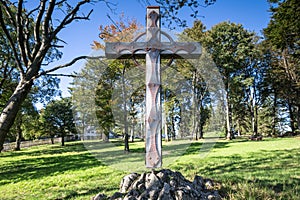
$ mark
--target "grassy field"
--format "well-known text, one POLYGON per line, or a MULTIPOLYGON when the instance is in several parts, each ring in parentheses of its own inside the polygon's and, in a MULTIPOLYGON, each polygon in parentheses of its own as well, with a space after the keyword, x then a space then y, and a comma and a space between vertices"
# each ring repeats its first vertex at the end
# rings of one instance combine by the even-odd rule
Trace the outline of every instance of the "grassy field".
MULTIPOLYGON (((122 170, 122 166, 130 166, 130 163, 138 163, 143 162, 144 143, 138 142, 131 144, 132 154, 123 154, 122 145, 116 142, 108 148, 95 148, 101 143, 89 142, 84 145, 80 142, 72 142, 63 147, 56 145, 46 145, 34 147, 17 152, 6 152, 0 154, 0 200, 17 199, 88 199, 100 192, 110 194, 117 191, 121 178, 128 173, 128 167, 122 170)), ((190 145, 175 143, 164 144, 163 151, 168 152, 165 158, 170 161, 165 162, 164 167, 179 171, 188 178, 193 178, 195 174, 214 179, 220 184, 217 185, 225 199, 300 199, 300 138, 293 138, 265 139, 261 141, 233 140, 233 141, 219 140, 206 156, 201 156, 200 149, 203 141, 195 142, 190 145), (176 151, 181 153, 172 156, 176 151)), ((131 169, 135 169, 134 164, 131 169)))

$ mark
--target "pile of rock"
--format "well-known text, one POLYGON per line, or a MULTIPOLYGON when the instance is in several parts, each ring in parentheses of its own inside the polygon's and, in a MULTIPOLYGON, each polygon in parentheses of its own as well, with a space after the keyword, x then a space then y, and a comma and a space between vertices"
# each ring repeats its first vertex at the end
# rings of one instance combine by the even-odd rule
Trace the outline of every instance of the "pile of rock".
POLYGON ((113 200, 206 200, 204 199, 213 200, 217 200, 222 199, 217 190, 214 190, 214 182, 210 179, 204 179, 200 176, 195 176, 193 182, 188 180, 179 172, 174 172, 168 169, 163 169, 159 171, 154 171, 146 173, 140 174, 136 173, 132 173, 124 177, 121 182, 120 187, 120 191, 115 193, 113 196, 109 197, 103 194, 99 194, 92 198, 92 200, 104 200, 108 199, 113 200))

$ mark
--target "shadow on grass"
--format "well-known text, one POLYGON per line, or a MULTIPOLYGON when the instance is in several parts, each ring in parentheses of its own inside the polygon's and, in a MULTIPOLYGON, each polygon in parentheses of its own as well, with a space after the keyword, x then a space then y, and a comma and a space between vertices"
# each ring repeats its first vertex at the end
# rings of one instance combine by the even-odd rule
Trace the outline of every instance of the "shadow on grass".
POLYGON ((0 158, 10 157, 10 158, 14 157, 27 156, 38 156, 48 154, 63 154, 63 153, 72 151, 77 152, 82 151, 82 145, 79 145, 82 143, 77 143, 79 142, 75 143, 66 143, 65 146, 61 146, 57 144, 53 144, 53 145, 50 144, 35 146, 28 148, 22 148, 21 151, 11 151, 3 153, 0 153, 0 158))
POLYGON ((73 190, 68 193, 71 193, 66 196, 61 198, 56 198, 56 200, 70 200, 75 198, 75 197, 77 198, 87 196, 91 197, 94 194, 99 193, 99 191, 102 191, 106 188, 98 187, 92 189, 85 191, 87 192, 81 193, 79 193, 73 190))
MULTIPOLYGON (((199 154, 199 152, 201 149, 203 145, 203 141, 199 140, 201 141, 197 141, 191 142, 191 144, 188 149, 187 147, 185 154, 184 152, 184 155, 186 155, 199 154)), ((225 142, 218 142, 214 144, 212 144, 212 148, 227 148, 229 143, 224 141, 225 142)), ((206 140, 206 143, 209 143, 209 141, 207 142, 206 140)))
POLYGON ((35 149, 31 149, 28 151, 13 152, 8 154, 13 157, 16 156, 25 156, 15 161, 6 162, 4 166, 1 166, 0 173, 1 180, 0 181, 0 185, 6 184, 12 182, 17 182, 19 181, 36 179, 53 175, 59 173, 63 173, 66 171, 71 171, 82 170, 94 167, 103 166, 101 162, 95 159, 84 147, 81 143, 75 143, 71 144, 67 144, 65 147, 55 146, 51 146, 51 148, 44 149, 44 148, 35 149))
MULTIPOLYGON (((223 138, 213 138, 209 139, 209 138, 205 140, 191 141, 191 144, 184 154, 184 155, 188 155, 199 154, 200 151, 205 151, 209 152, 212 149, 224 149, 226 152, 226 148, 230 148, 230 144, 239 143, 246 143, 250 141, 247 139, 241 139, 227 140, 223 138), (208 146, 208 149, 204 146, 208 146), (204 149, 201 149, 202 148, 204 149)), ((259 141, 257 142, 262 142, 260 141, 259 141)), ((255 140, 254 142, 256 142, 255 140)))
MULTIPOLYGON (((145 166, 145 148, 144 142, 140 142, 130 143, 130 152, 125 152, 122 145, 118 142, 111 142, 107 143, 98 141, 87 141, 84 145, 92 154, 94 156, 98 159, 104 164, 116 169, 123 171, 132 172, 132 171, 141 172, 147 170, 145 166)), ((184 154, 192 142, 188 140, 176 140, 168 143, 163 143, 162 151, 163 157, 163 164, 165 168, 176 159, 184 154)))
MULTIPOLYGON (((300 173, 299 169, 300 159, 299 147, 294 149, 284 150, 275 150, 271 151, 267 150, 261 150, 254 153, 252 152, 245 156, 238 155, 238 154, 222 157, 223 156, 210 157, 209 159, 187 162, 189 163, 176 163, 173 168, 177 170, 189 172, 213 178, 227 185, 227 190, 231 190, 236 187, 237 184, 246 185, 245 188, 240 188, 240 191, 234 191, 237 192, 244 192, 243 189, 254 190, 256 188, 257 191, 262 190, 272 195, 272 198, 282 195, 284 199, 293 199, 300 196, 300 173), (252 188, 246 188, 249 184, 252 188)), ((220 149, 224 145, 228 144, 228 142, 221 142, 220 149)), ((214 147, 218 149, 218 144, 214 147)), ((252 191, 246 191, 246 192, 250 193, 252 191)))

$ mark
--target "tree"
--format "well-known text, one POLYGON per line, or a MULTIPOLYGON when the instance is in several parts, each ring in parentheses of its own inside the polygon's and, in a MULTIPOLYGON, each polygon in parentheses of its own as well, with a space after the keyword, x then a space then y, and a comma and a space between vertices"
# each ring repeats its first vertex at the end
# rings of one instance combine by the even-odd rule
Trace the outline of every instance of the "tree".
MULTIPOLYGON (((88 20, 92 10, 86 15, 80 15, 79 12, 83 6, 94 1, 90 0, 78 0, 75 4, 71 4, 66 0, 57 1, 53 0, 46 1, 40 0, 38 5, 32 9, 26 9, 27 2, 23 0, 18 0, 17 4, 8 0, 0 0, 0 24, 1 42, 7 45, 10 49, 11 57, 5 57, 5 59, 11 59, 16 62, 13 67, 19 75, 18 85, 14 88, 12 95, 10 96, 0 114, 0 152, 3 148, 5 138, 15 119, 22 103, 31 89, 36 79, 59 69, 70 66, 80 59, 89 58, 86 56, 82 56, 75 58, 70 62, 65 64, 48 69, 43 67, 56 60, 60 59, 61 53, 58 48, 64 47, 60 44, 64 41, 57 37, 63 29, 75 21, 82 20, 88 20), (60 18, 55 18, 55 16, 63 16, 60 18), (56 12, 62 12, 63 14, 56 12)), ((166 1, 154 0, 164 9, 163 16, 170 19, 170 23, 175 19, 180 24, 180 17, 176 16, 179 10, 185 7, 190 7, 195 18, 198 12, 196 8, 202 5, 200 2, 192 0, 185 1, 166 1)), ((215 2, 215 0, 204 0, 204 5, 209 5, 215 2)), ((106 6, 110 6, 111 2, 103 0, 106 6)), ((183 21, 182 25, 186 24, 183 21)))
POLYGON ((44 66, 60 58, 61 54, 58 49, 62 40, 58 38, 58 34, 68 25, 78 20, 88 20, 92 10, 86 15, 79 15, 78 13, 83 6, 91 1, 85 0, 78 1, 74 6, 64 0, 56 2, 55 0, 47 1, 40 0, 39 4, 34 9, 30 10, 25 8, 26 2, 19 0, 17 4, 6 0, 0 0, 0 32, 3 33, 2 41, 11 49, 13 59, 15 63, 14 67, 19 75, 19 79, 17 85, 14 89, 12 94, 1 111, 0 118, 0 152, 3 148, 3 144, 7 134, 13 123, 21 106, 32 87, 36 79, 61 68, 69 66, 75 62, 86 57, 86 56, 77 57, 69 63, 48 69, 44 68, 44 66), (62 10, 64 14, 61 19, 55 19, 56 13, 62 10))
MULTIPOLYGON (((130 85, 130 80, 126 78, 126 73, 135 66, 134 62, 130 60, 127 59, 123 60, 116 60, 108 62, 108 70, 110 70, 110 76, 106 77, 102 76, 102 82, 108 81, 110 82, 114 82, 114 85, 110 84, 105 87, 100 88, 105 94, 108 90, 110 93, 106 95, 106 104, 101 103, 101 101, 95 100, 100 103, 103 108, 106 108, 107 113, 112 113, 111 109, 112 105, 108 103, 111 100, 115 102, 115 104, 122 105, 118 108, 123 112, 115 116, 115 123, 119 122, 119 126, 123 126, 124 144, 124 150, 129 152, 129 109, 130 99, 126 93, 129 93, 128 89, 130 85), (121 94, 121 98, 114 99, 112 96, 113 89, 119 89, 119 94, 121 94)), ((119 21, 111 25, 104 27, 100 26, 100 38, 105 42, 115 42, 120 41, 125 42, 132 41, 139 28, 140 28, 136 21, 137 20, 123 20, 124 16, 121 16, 119 21)), ((95 47, 99 49, 104 49, 105 47, 98 42, 94 41, 95 47)), ((98 98, 103 99, 103 95, 97 94, 98 98)), ((110 117, 113 118, 112 114, 110 117)))
POLYGON ((16 132, 12 135, 16 135, 16 142, 15 149, 16 151, 21 150, 21 141, 25 138, 29 138, 27 139, 33 138, 38 135, 40 134, 39 127, 39 119, 38 121, 39 114, 34 105, 32 100, 29 95, 29 97, 23 102, 21 110, 20 109, 15 121, 12 129, 10 129, 10 132, 16 132))
POLYGON ((61 137, 62 145, 63 147, 64 145, 64 139, 66 135, 76 133, 76 129, 73 116, 71 99, 69 98, 63 98, 63 99, 50 102, 43 111, 41 115, 42 120, 45 133, 46 135, 48 134, 52 136, 57 135, 61 137), (51 131, 48 133, 45 131, 51 131))
POLYGON ((96 111, 97 120, 99 124, 103 131, 105 137, 104 140, 107 141, 109 140, 109 134, 111 130, 115 123, 112 110, 112 101, 113 85, 115 81, 115 71, 109 67, 101 74, 101 78, 98 83, 96 87, 95 97, 96 111))
POLYGON ((234 86, 239 85, 235 83, 237 81, 236 77, 240 76, 242 77, 244 76, 243 72, 247 67, 251 65, 251 59, 253 52, 255 39, 254 34, 249 32, 242 27, 242 25, 228 22, 223 22, 218 24, 208 31, 203 43, 203 45, 206 49, 211 55, 221 74, 225 86, 226 94, 226 129, 227 131, 226 136, 228 140, 233 138, 232 124, 233 108, 233 104, 234 86))
MULTIPOLYGON (((72 100, 74 107, 75 114, 74 112, 76 126, 83 139, 85 140, 84 133, 92 129, 96 131, 101 131, 101 138, 105 140, 108 138, 108 132, 103 132, 103 128, 100 120, 112 121, 109 115, 100 115, 99 110, 100 112, 101 107, 98 103, 96 97, 98 92, 102 93, 99 90, 103 84, 108 84, 110 83, 105 83, 101 80, 106 80, 105 77, 109 80, 112 80, 105 76, 109 76, 109 74, 106 61, 100 59, 95 60, 88 60, 84 68, 80 72, 76 73, 70 88, 69 88, 72 96, 72 100), (101 78, 103 74, 104 78, 101 78), (98 119, 96 115, 99 115, 98 119)), ((107 93, 108 91, 104 91, 107 93)))
MULTIPOLYGON (((136 65, 130 60, 107 60, 103 58, 98 60, 88 61, 84 69, 76 75, 71 89, 74 103, 77 113, 78 118, 82 123, 82 133, 85 127, 89 124, 100 129, 104 140, 108 141, 109 137, 109 134, 114 128, 121 129, 124 136, 125 151, 129 151, 129 129, 134 127, 130 126, 130 122, 135 118, 133 109, 134 99, 127 95, 134 91, 129 91, 131 86, 130 84, 132 81, 129 76, 130 70, 136 65), (93 121, 93 116, 86 113, 91 113, 90 110, 86 112, 87 109, 91 109, 92 106, 95 107, 95 111, 96 115, 94 119, 97 119, 97 122, 93 121), (85 96, 87 96, 94 98, 92 101, 85 96), (88 123, 85 118, 89 119, 88 123), (83 96, 86 98, 81 98, 83 96)), ((121 14, 120 20, 110 25, 104 26, 100 26, 100 32, 99 37, 105 42, 127 41, 131 41, 139 27, 135 19, 127 19, 121 14)), ((93 49, 98 50, 103 50, 105 47, 102 42, 94 41, 93 49)))
POLYGON ((278 97, 286 100, 289 114, 291 131, 292 129, 293 133, 296 129, 300 129, 300 64, 300 52, 299 48, 300 42, 300 2, 296 0, 270 0, 272 6, 271 7, 272 16, 267 28, 264 29, 264 34, 266 38, 266 44, 271 53, 271 65, 272 71, 279 79, 273 83, 276 83, 276 88, 281 88, 278 93, 278 97))
MULTIPOLYGON (((6 140, 11 141, 16 141, 15 150, 21 150, 21 141, 24 139, 33 139, 39 137, 40 135, 38 116, 39 116, 38 112, 35 107, 34 104, 38 102, 43 103, 49 102, 53 98, 58 95, 60 95, 60 91, 57 90, 59 82, 57 78, 49 76, 45 76, 40 78, 36 80, 34 85, 31 91, 27 97, 22 104, 13 125, 8 134, 6 140)), ((0 108, 4 108, 5 104, 11 95, 19 80, 19 76, 14 67, 13 68, 14 64, 12 60, 2 60, 3 68, 1 68, 0 72, 2 76, 0 88, 1 92, 0 99, 0 108)), ((2 48, 3 52, 5 52, 5 48, 2 48)))
MULTIPOLYGON (((203 139, 203 128, 209 117, 208 106, 210 102, 210 99, 207 84, 203 78, 203 77, 198 66, 185 66, 182 70, 186 70, 189 72, 185 72, 187 76, 190 79, 193 97, 192 101, 194 106, 193 111, 193 123, 192 128, 193 126, 192 134, 193 132, 193 138, 197 140, 199 139, 203 139)), ((197 19, 194 23, 192 28, 186 28, 182 34, 187 36, 191 39, 203 43, 205 36, 205 32, 206 28, 202 22, 197 19)), ((207 53, 204 49, 202 52, 202 59, 204 59, 207 53)), ((198 65, 202 62, 206 62, 200 58, 198 65)))

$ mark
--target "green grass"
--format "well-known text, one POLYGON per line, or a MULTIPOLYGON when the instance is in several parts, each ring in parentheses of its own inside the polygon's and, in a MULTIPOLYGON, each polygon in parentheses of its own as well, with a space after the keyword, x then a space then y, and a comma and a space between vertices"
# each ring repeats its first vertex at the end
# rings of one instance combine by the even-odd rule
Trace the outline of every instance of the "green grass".
POLYGON ((54 145, 45 145, 24 150, 20 152, 8 152, 0 154, 0 199, 86 199, 90 199, 91 196, 101 191, 111 193, 118 188, 119 180, 125 173, 113 170, 100 162, 85 149, 82 143, 67 143, 65 147, 54 145))
POLYGON ((300 195, 300 144, 300 138, 285 138, 283 139, 265 139, 265 141, 249 141, 245 140, 233 141, 219 141, 207 157, 199 159, 198 150, 201 143, 196 143, 192 144, 188 151, 186 156, 184 156, 170 167, 176 170, 183 171, 186 176, 191 177, 197 174, 201 174, 207 177, 211 177, 222 184, 222 194, 228 199, 299 199, 300 195))
MULTIPOLYGON (((118 190, 119 183, 123 176, 127 174, 129 170, 136 171, 144 171, 144 167, 137 167, 144 164, 143 158, 144 146, 143 141, 129 144, 132 150, 131 154, 124 154, 122 145, 116 141, 112 145, 96 142, 88 142, 84 145, 80 142, 66 143, 65 148, 58 145, 46 145, 29 148, 18 152, 5 152, 0 154, 0 200, 13 199, 88 199, 100 192, 110 194, 118 190)), ((191 180, 195 174, 214 179, 219 183, 216 187, 218 187, 225 199, 299 199, 300 193, 300 138, 293 138, 265 139, 261 141, 233 140, 233 141, 219 140, 205 157, 201 153, 202 141, 195 142, 188 146, 186 142, 176 142, 164 144, 163 148, 164 154, 164 167, 179 171, 191 180)))

